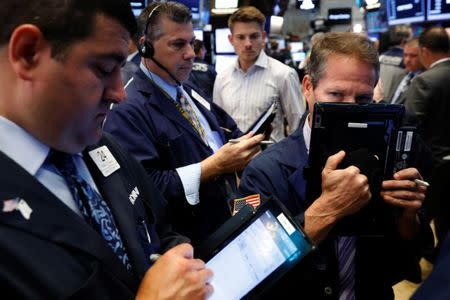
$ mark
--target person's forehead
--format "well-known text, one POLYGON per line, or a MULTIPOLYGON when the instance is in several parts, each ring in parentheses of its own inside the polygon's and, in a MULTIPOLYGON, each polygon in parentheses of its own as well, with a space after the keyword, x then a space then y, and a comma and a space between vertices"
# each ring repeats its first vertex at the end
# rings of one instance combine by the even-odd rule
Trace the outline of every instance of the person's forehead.
POLYGON ((330 54, 326 60, 323 66, 323 71, 319 80, 319 86, 321 82, 323 83, 328 83, 340 81, 349 81, 356 80, 360 82, 364 82, 370 84, 375 80, 375 67, 367 62, 364 61, 354 56, 346 55, 330 54))
POLYGON ((169 19, 168 17, 162 16, 159 23, 159 26, 161 26, 163 37, 171 39, 176 39, 181 37, 186 38, 188 38, 185 36, 189 35, 189 39, 193 37, 195 38, 195 35, 193 30, 193 26, 191 22, 183 23, 178 23, 169 19))
POLYGON ((409 52, 413 52, 415 53, 419 52, 419 47, 417 46, 411 46, 405 45, 404 50, 404 52, 411 53, 409 52))
POLYGON ((115 56, 119 59, 124 56, 126 57, 130 35, 124 26, 114 19, 100 14, 96 16, 93 29, 91 35, 84 41, 80 41, 83 43, 93 43, 97 45, 101 45, 102 50, 101 52, 107 53, 111 53, 111 55, 115 56))
POLYGON ((262 31, 261 27, 260 26, 257 22, 235 22, 233 25, 232 35, 242 34, 246 34, 261 33, 262 31))

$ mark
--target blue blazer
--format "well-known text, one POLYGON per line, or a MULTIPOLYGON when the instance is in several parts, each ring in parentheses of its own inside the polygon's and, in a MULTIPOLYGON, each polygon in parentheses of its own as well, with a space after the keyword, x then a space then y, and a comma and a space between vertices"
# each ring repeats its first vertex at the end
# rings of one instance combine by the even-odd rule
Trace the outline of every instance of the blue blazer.
MULTIPOLYGON (((182 115, 171 100, 139 70, 126 88, 127 101, 114 106, 105 123, 105 130, 109 132, 141 162, 152 179, 168 201, 168 215, 175 230, 191 238, 194 244, 210 234, 230 216, 228 201, 233 198, 236 187, 236 183, 234 174, 219 177, 211 182, 200 184, 200 204, 192 206, 187 202, 181 181, 175 169, 184 166, 200 162, 213 154, 212 148, 206 145, 192 126, 182 115)), ((212 102, 209 109, 192 97, 196 105, 207 120, 212 130, 219 133, 223 143, 242 134, 237 127, 236 123, 223 110, 212 102)), ((190 89, 185 88, 189 94, 190 89)))
POLYGON ((432 272, 423 284, 422 284, 411 298, 411 300, 433 300, 450 299, 450 288, 449 284, 450 270, 450 235, 447 235, 447 237, 441 248, 440 253, 432 272))
MULTIPOLYGON (((250 162, 244 171, 238 191, 239 196, 245 196, 250 194, 259 193, 264 197, 275 196, 284 203, 300 224, 304 222, 304 211, 311 205, 305 200, 306 183, 303 172, 303 168, 308 165, 308 156, 303 134, 303 127, 309 113, 306 111, 297 130, 285 139, 275 145, 271 146, 260 155, 250 162)), ((422 250, 423 236, 431 236, 431 232, 427 222, 422 222, 424 225, 419 239, 414 241, 402 241, 393 233, 387 235, 383 237, 358 237, 356 252, 356 270, 355 279, 357 299, 393 299, 394 295, 391 286, 404 278, 408 267, 413 260, 417 252, 422 250)), ((298 293, 299 297, 307 299, 338 299, 339 293, 338 267, 335 246, 335 238, 329 237, 319 245, 317 250, 306 258, 276 285, 268 295, 267 299, 276 298, 278 290, 282 289, 288 292, 298 293)), ((391 228, 392 232, 396 230, 391 228)))
POLYGON ((159 214, 165 201, 154 185, 146 179, 146 173, 137 161, 119 147, 106 136, 100 143, 86 150, 91 150, 106 144, 121 168, 107 177, 103 176, 88 154, 84 153, 85 162, 100 192, 110 208, 120 232, 132 266, 132 272, 128 272, 99 233, 97 232, 31 175, 0 151, 0 201, 18 197, 24 199, 33 210, 28 221, 18 211, 0 211, 0 253, 2 260, 0 267, 0 289, 12 299, 134 299, 137 289, 149 266, 149 255, 156 252, 160 253, 174 245, 189 240, 172 232, 167 224, 158 224, 159 214), (133 204, 129 198, 134 189, 139 191, 133 204), (145 220, 151 240, 150 245, 143 224, 145 220))

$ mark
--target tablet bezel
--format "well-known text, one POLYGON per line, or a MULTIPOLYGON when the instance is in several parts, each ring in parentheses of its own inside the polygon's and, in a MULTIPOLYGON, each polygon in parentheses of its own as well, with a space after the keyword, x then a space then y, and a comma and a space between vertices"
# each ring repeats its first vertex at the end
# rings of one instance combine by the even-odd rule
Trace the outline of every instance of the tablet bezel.
MULTIPOLYGON (((309 153, 309 163, 304 172, 307 183, 306 190, 306 201, 310 204, 320 196, 322 188, 322 171, 329 156, 335 154, 342 149, 347 152, 346 156, 350 156, 357 148, 366 147, 373 156, 373 148, 381 149, 377 156, 382 166, 380 174, 370 185, 373 198, 368 205, 359 212, 343 219, 333 228, 332 234, 341 235, 379 236, 383 235, 379 225, 386 220, 392 219, 395 213, 384 201, 378 201, 381 184, 383 180, 392 178, 395 164, 397 132, 401 128, 405 110, 404 105, 377 103, 368 103, 364 104, 350 103, 316 102, 312 118, 311 135, 309 153), (356 127, 383 121, 388 120, 393 123, 384 145, 380 146, 381 135, 374 137, 367 133, 380 133, 382 129, 369 129, 364 135, 363 131, 355 134, 356 127), (347 129, 341 130, 347 123, 353 123, 347 129), (362 136, 362 141, 356 140, 362 136)), ((341 169, 346 166, 337 166, 341 169)), ((388 134, 386 129, 383 134, 388 134)))
MULTIPOLYGON (((200 247, 196 253, 199 258, 203 259, 206 263, 223 249, 245 230, 255 221, 269 210, 276 219, 281 212, 291 224, 300 234, 303 240, 307 241, 308 248, 291 262, 286 261, 257 285, 248 293, 242 298, 245 299, 257 297, 261 295, 287 272, 303 259, 308 254, 315 249, 315 246, 309 238, 280 201, 274 198, 271 198, 264 201, 262 205, 255 211, 248 205, 241 209, 235 216, 231 218, 225 223, 200 247)), ((287 230, 282 226, 285 231, 287 230)))

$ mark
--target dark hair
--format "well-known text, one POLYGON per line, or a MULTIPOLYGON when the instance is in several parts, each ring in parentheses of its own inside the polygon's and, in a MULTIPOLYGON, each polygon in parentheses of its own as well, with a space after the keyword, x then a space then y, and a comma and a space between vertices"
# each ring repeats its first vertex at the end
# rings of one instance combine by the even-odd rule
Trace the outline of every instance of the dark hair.
POLYGON ((261 30, 264 30, 265 22, 265 16, 256 8, 252 6, 245 6, 247 7, 243 7, 236 11, 229 17, 228 22, 228 26, 232 32, 234 23, 238 22, 247 23, 256 22, 261 28, 261 30))
POLYGON ((201 49, 204 48, 204 44, 203 41, 199 40, 200 39, 195 39, 194 42, 194 51, 197 56, 199 54, 201 49))
POLYGON ((311 77, 311 81, 314 87, 316 87, 322 76, 326 66, 327 60, 330 55, 340 55, 352 57, 372 65, 376 74, 376 83, 378 80, 380 65, 377 50, 374 44, 367 37, 357 33, 341 32, 332 32, 330 33, 325 33, 314 41, 311 52, 306 65, 306 72, 311 77))
POLYGON ((403 45, 410 37, 410 32, 406 31, 404 27, 399 26, 397 27, 392 27, 389 31, 389 46, 394 46, 403 45))
POLYGON ((145 33, 146 27, 148 21, 147 37, 151 42, 155 41, 161 37, 164 33, 159 25, 159 21, 161 16, 163 15, 173 22, 180 24, 185 24, 191 22, 192 16, 189 8, 182 4, 174 1, 158 3, 160 2, 155 2, 144 8, 138 18, 138 31, 142 37, 145 33), (151 19, 149 19, 151 13, 151 19))
POLYGON ((0 46, 8 43, 11 36, 15 29, 22 24, 32 24, 38 27, 51 45, 53 57, 60 57, 71 44, 86 38, 92 33, 95 19, 97 15, 101 14, 114 19, 127 29, 132 36, 136 30, 136 24, 134 16, 131 10, 129 1, 125 0, 18 0, 0 0, 0 18, 2 21, 0 28, 0 46))
POLYGON ((450 50, 450 42, 449 37, 447 33, 444 28, 435 26, 436 27, 431 27, 422 32, 419 38, 419 43, 420 47, 424 47, 428 49, 432 52, 441 53, 448 53, 450 50))

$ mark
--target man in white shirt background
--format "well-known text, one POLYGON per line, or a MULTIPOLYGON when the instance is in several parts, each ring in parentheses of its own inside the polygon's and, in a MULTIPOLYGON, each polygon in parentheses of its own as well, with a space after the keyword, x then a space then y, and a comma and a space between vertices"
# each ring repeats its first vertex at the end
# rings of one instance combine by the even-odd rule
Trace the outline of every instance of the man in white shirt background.
POLYGON ((236 62, 218 75, 215 82, 213 96, 213 101, 224 109, 236 122, 241 130, 247 130, 251 125, 273 102, 277 102, 277 114, 272 124, 273 128, 271 140, 277 142, 285 137, 285 119, 287 124, 288 134, 294 131, 298 126, 301 116, 305 110, 305 106, 298 77, 295 70, 268 56, 262 51, 265 45, 266 33, 264 29, 265 17, 259 10, 251 6, 240 9, 231 15, 228 22, 231 32, 229 39, 234 48, 238 58, 236 62))

